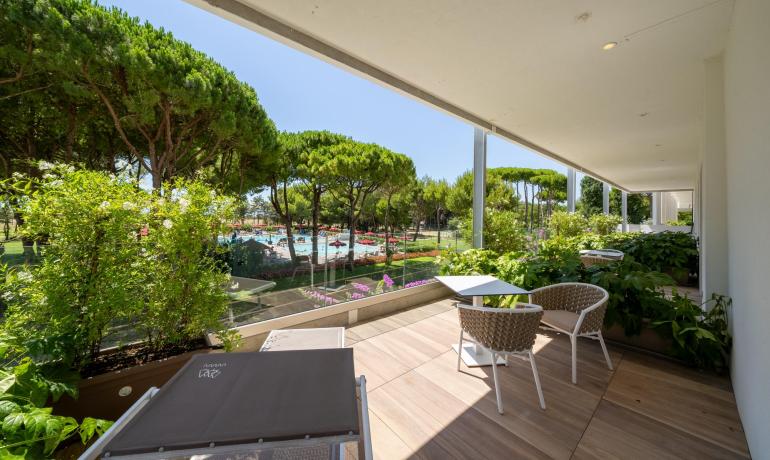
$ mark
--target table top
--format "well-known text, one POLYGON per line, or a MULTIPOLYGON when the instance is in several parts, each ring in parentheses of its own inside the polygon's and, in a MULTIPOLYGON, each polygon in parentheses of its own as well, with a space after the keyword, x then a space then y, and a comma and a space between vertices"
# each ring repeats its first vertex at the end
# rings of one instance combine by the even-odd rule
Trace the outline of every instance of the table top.
POLYGON ((529 292, 517 286, 508 283, 489 275, 472 275, 468 276, 437 276, 434 278, 460 295, 467 296, 515 295, 528 294, 529 292))
POLYGON ((344 348, 345 331, 344 327, 332 327, 328 328, 292 329, 272 330, 260 349, 260 351, 280 351, 291 350, 314 349, 344 348))
POLYGON ((616 259, 622 259, 624 255, 623 252, 615 250, 581 250, 579 254, 583 255, 598 256, 607 258, 616 259))

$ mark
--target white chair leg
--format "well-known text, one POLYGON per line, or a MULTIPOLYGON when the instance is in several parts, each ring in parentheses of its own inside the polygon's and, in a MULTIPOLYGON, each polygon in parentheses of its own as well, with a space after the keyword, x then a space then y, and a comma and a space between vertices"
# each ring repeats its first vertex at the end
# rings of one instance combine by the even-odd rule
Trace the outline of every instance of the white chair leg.
POLYGON ((570 336, 572 352, 571 358, 572 360, 572 383, 577 385, 577 374, 576 370, 577 360, 577 335, 572 335, 570 336))
POLYGON ((458 350, 457 367, 458 372, 460 369, 461 363, 461 359, 463 348, 463 332, 464 332, 461 327, 459 342, 458 343, 458 350))
POLYGON ((598 331, 598 337, 608 366, 609 370, 613 370, 613 366, 605 343, 603 339, 603 337, 601 331, 598 331))
POLYGON ((493 377, 495 389, 498 410, 499 414, 503 415, 503 409, 500 390, 498 382, 497 361, 497 353, 492 352, 492 363, 493 377))
POLYGON ((533 373, 535 383, 538 394, 541 409, 545 410, 546 408, 538 371, 537 368, 534 355, 532 351, 533 350, 529 350, 529 358, 531 365, 533 373))

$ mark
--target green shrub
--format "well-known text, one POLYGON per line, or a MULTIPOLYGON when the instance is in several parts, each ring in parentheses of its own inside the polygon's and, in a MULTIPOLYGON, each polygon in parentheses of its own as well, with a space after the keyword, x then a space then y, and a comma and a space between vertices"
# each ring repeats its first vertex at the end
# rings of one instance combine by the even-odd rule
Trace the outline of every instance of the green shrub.
POLYGON ((141 309, 144 275, 136 236, 144 221, 141 209, 149 207, 150 197, 132 184, 122 179, 114 179, 102 173, 61 170, 61 178, 49 177, 31 195, 23 213, 25 222, 21 232, 32 239, 46 234, 49 244, 40 265, 16 268, 7 273, 4 289, 9 307, 8 324, 34 356, 52 355, 61 356, 77 367, 94 356, 98 351, 101 340, 112 321, 137 313, 141 309))
POLYGON ((584 249, 616 249, 621 251, 646 267, 651 270, 664 272, 675 276, 681 282, 685 282, 689 273, 696 277, 699 269, 697 239, 692 234, 677 232, 647 233, 634 232, 626 233, 613 232, 606 235, 600 235, 589 233, 567 238, 563 237, 557 237, 541 242, 539 252, 548 254, 555 253, 576 253, 584 249))
MULTIPOLYGON (((526 234, 526 230, 519 220, 516 213, 512 211, 488 210, 485 213, 483 234, 484 248, 501 253, 506 252, 524 252, 527 248, 528 240, 526 234)), ((463 220, 461 235, 466 241, 473 241, 472 226, 472 219, 468 218, 463 220)))
POLYGON ((192 181, 180 181, 166 186, 163 197, 143 191, 132 181, 98 172, 61 169, 49 174, 31 195, 23 212, 25 223, 21 232, 32 237, 45 236, 49 242, 40 265, 7 270, 2 291, 8 310, 4 327, 35 357, 58 356, 66 364, 80 370, 99 353, 101 342, 112 325, 132 323, 150 347, 161 348, 167 344, 198 339, 205 330, 223 330, 219 320, 227 309, 227 297, 223 288, 227 278, 211 255, 223 223, 232 217, 232 200, 220 196, 203 184, 192 181))
POLYGON ((578 213, 572 213, 557 211, 552 214, 548 223, 548 228, 551 236, 564 237, 572 237, 580 235, 585 232, 588 226, 588 223, 585 217, 578 213))
POLYGON ((64 394, 77 398, 77 383, 79 376, 54 362, 39 364, 24 356, 24 350, 18 348, 7 334, 1 333, 0 338, 0 355, 3 361, 0 365, 0 443, 0 458, 52 458, 53 451, 64 441, 78 434, 84 445, 95 435, 99 436, 110 427, 111 422, 87 417, 80 422, 71 417, 52 415, 50 407, 45 407, 49 400, 55 402, 64 394))
POLYGON ((617 226, 621 224, 622 220, 620 216, 604 214, 595 214, 590 217, 588 223, 593 233, 600 235, 607 235, 617 231, 617 226))
POLYGON ((445 252, 441 256, 437 257, 436 262, 439 266, 439 273, 442 275, 464 275, 495 274, 497 271, 497 261, 498 255, 494 251, 478 249, 470 249, 461 253, 451 252, 445 252))
POLYGON ((525 250, 527 245, 527 240, 523 225, 518 221, 516 213, 512 211, 504 211, 492 210, 487 213, 484 224, 484 244, 485 248, 501 253, 506 252, 521 252, 525 250))
POLYGON ((222 332, 223 326, 220 322, 227 310, 229 299, 223 288, 228 280, 228 275, 222 273, 217 261, 212 255, 217 246, 217 238, 224 229, 224 224, 234 216, 233 200, 217 195, 209 186, 200 182, 180 179, 165 186, 166 197, 153 197, 153 204, 148 219, 149 233, 140 240, 140 265, 144 272, 144 301, 137 326, 146 333, 145 342, 152 348, 159 349, 168 344, 198 339, 204 331, 213 330, 222 332))
POLYGON ((579 256, 566 254, 552 255, 540 255, 520 258, 513 254, 505 254, 497 259, 497 269, 499 278, 525 289, 530 290, 552 284, 563 282, 573 282, 581 280, 581 266, 579 256))
POLYGON ((652 270, 670 273, 679 278, 678 273, 683 273, 685 278, 689 274, 697 275, 699 268, 699 257, 697 239, 691 234, 679 232, 662 232, 645 234, 637 233, 633 238, 623 241, 607 242, 615 249, 621 250, 652 270))
POLYGON ((609 294, 608 305, 605 317, 605 326, 620 324, 627 336, 639 335, 642 329, 643 319, 656 317, 659 310, 667 307, 668 303, 660 287, 673 284, 673 280, 665 274, 651 270, 635 261, 630 256, 623 260, 604 265, 594 265, 585 270, 583 281, 597 285, 607 290, 609 294))
POLYGON ((727 370, 732 341, 728 326, 728 310, 731 305, 731 298, 714 294, 707 304, 713 303, 713 307, 704 314, 705 305, 699 306, 694 304, 686 297, 675 293, 669 308, 661 309, 658 313, 658 320, 653 322, 652 326, 665 337, 671 338, 673 346, 670 352, 674 356, 702 368, 709 368, 721 372, 727 370))

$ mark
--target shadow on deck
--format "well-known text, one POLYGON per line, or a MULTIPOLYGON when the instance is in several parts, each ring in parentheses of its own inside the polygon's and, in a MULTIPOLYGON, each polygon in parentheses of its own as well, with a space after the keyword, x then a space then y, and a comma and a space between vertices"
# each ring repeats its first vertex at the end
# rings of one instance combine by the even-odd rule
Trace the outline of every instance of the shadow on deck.
POLYGON ((376 458, 643 458, 748 458, 748 449, 728 378, 699 372, 662 359, 610 347, 615 372, 607 369, 598 343, 588 340, 578 342, 578 385, 570 383, 570 346, 568 338, 559 334, 539 333, 535 350, 548 410, 540 410, 529 363, 511 357, 508 368, 501 367, 501 385, 505 415, 497 414, 490 367, 456 369, 457 356, 451 348, 460 335, 457 315, 448 299, 353 325, 346 332, 347 345, 354 347, 357 374, 366 374, 374 451, 376 458))

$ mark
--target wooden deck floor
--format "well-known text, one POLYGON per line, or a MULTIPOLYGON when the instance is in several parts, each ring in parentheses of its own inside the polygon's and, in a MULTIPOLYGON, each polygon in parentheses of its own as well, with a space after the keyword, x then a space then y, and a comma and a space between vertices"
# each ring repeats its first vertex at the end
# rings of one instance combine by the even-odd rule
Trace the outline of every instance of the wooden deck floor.
POLYGON ((497 414, 490 367, 456 369, 456 353, 450 348, 460 335, 457 314, 448 300, 397 313, 348 328, 346 336, 348 345, 354 347, 357 374, 366 374, 374 453, 379 459, 416 458, 450 459, 573 458, 747 458, 748 450, 728 379, 700 373, 667 361, 610 347, 615 372, 607 370, 598 342, 587 340, 579 341, 578 385, 570 384, 570 341, 562 335, 546 333, 538 336, 535 350, 548 410, 540 410, 529 363, 514 358, 500 373, 505 415, 497 414))

